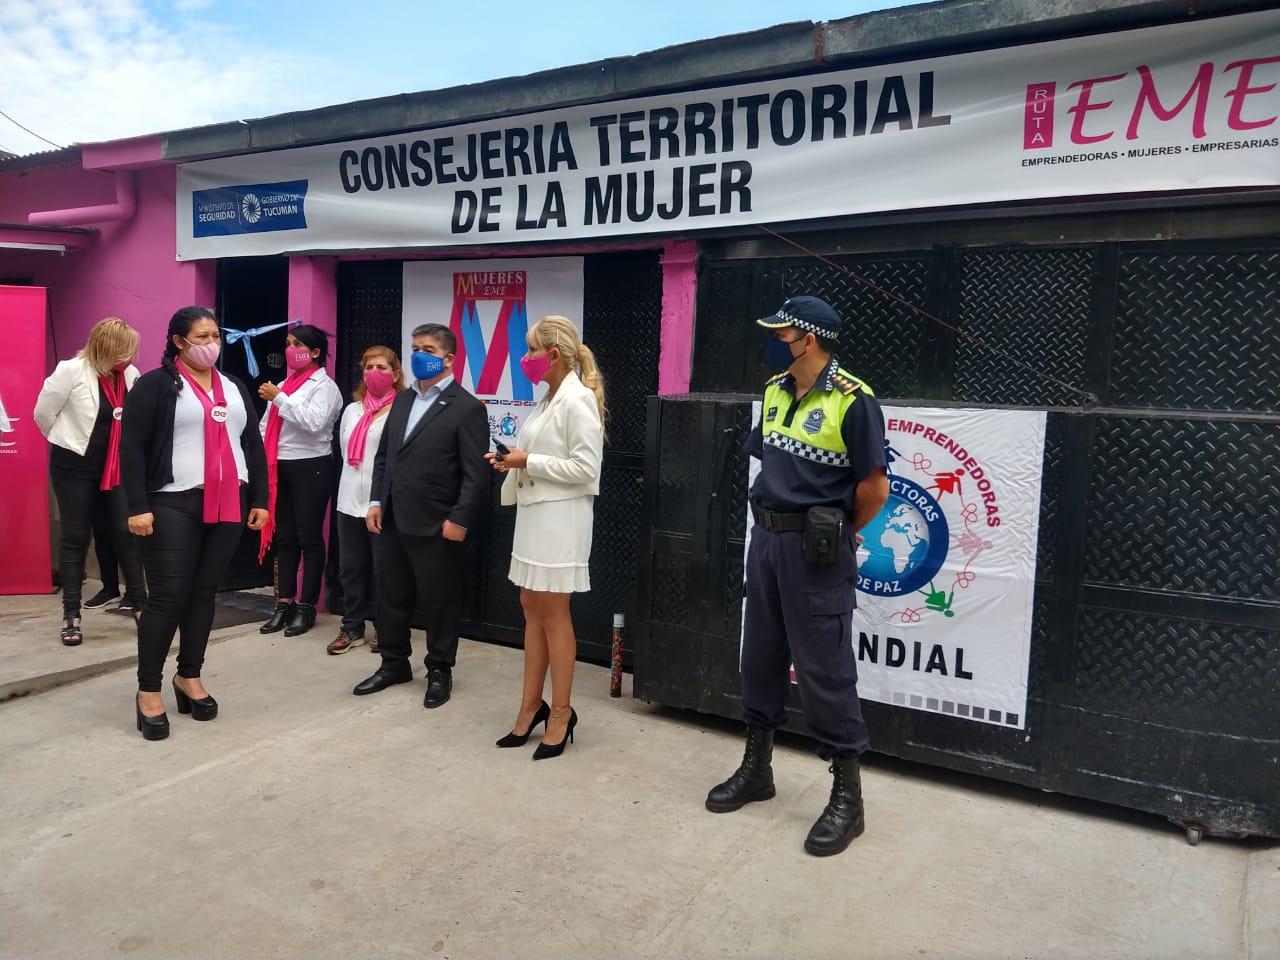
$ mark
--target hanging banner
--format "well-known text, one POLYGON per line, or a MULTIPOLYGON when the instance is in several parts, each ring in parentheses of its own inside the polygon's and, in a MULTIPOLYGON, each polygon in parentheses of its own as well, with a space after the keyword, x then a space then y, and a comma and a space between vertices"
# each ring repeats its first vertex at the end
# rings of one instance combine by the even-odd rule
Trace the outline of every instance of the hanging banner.
MULTIPOLYGON (((863 529, 857 553, 859 575, 852 636, 858 663, 858 693, 863 699, 1024 730, 1046 416, 1045 412, 884 406, 890 497, 878 515, 863 529)), ((750 481, 759 473, 759 462, 752 458, 750 481)))
POLYGON ((582 257, 544 258, 406 262, 403 267, 402 356, 409 357, 412 329, 424 323, 441 323, 450 326, 459 343, 454 365, 455 379, 488 405, 491 437, 511 445, 522 422, 546 390, 544 384, 531 384, 520 368, 519 359, 527 352, 526 333, 540 317, 553 314, 569 317, 582 333, 583 263, 582 257))
POLYGON ((860 213, 1045 198, 1280 184, 1280 10, 1260 12, 918 61, 568 108, 385 137, 193 162, 178 167, 177 255, 179 260, 306 251, 435 247, 624 236, 829 218, 860 213))
POLYGON ((32 286, 0 286, 0 327, 4 332, 4 362, 0 364, 0 525, 6 546, 0 552, 0 594, 48 594, 52 591, 48 491, 49 447, 31 415, 46 372, 46 289, 32 286))

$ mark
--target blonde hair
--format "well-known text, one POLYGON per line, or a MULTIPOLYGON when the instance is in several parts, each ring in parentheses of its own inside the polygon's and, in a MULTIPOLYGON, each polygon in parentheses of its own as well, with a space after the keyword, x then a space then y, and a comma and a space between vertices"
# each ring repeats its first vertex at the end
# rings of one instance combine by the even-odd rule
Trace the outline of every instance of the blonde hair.
POLYGON ((365 364, 372 360, 380 357, 387 361, 394 375, 393 390, 398 394, 404 387, 404 381, 403 372, 400 360, 396 351, 389 347, 380 345, 376 345, 366 349, 359 362, 359 369, 361 373, 361 378, 353 391, 353 401, 362 402, 367 391, 363 379, 363 372, 365 364))
POLYGON ((119 317, 107 317, 97 322, 91 330, 87 342, 77 355, 82 358, 100 375, 107 375, 117 363, 127 359, 131 362, 136 356, 140 337, 138 331, 119 317))
POLYGON ((525 340, 531 350, 548 350, 554 347, 571 370, 577 373, 582 383, 592 391, 595 396, 602 423, 606 421, 607 415, 603 379, 593 353, 581 340, 576 327, 568 318, 556 315, 542 317, 529 331, 525 340))

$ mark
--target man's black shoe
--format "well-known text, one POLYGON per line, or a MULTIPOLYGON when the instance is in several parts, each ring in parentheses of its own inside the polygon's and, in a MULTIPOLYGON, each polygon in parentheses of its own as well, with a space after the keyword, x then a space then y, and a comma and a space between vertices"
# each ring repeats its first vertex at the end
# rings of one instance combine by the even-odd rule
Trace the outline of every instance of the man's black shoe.
POLYGON ((450 699, 452 684, 451 669, 439 667, 429 667, 428 672, 428 686, 424 702, 424 707, 430 709, 440 707, 450 699))
POLYGON ((356 685, 353 690, 353 694, 360 696, 379 692, 393 685, 410 682, 413 680, 411 668, 406 666, 402 669, 388 668, 384 667, 356 685))
POLYGON ((774 740, 774 730, 749 724, 747 731, 743 762, 729 779, 711 789, 705 802, 706 808, 712 812, 721 813, 736 811, 750 802, 766 800, 776 795, 771 765, 771 759, 774 740))

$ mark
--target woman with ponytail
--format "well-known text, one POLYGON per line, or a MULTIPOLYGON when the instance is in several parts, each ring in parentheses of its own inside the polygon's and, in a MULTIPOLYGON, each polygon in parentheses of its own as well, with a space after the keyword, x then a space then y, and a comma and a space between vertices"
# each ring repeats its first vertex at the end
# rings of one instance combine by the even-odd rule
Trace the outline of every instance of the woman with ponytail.
MULTIPOLYGON (((343 460, 337 498, 340 575, 344 604, 343 619, 338 635, 327 647, 328 654, 340 655, 362 642, 367 620, 372 618, 376 577, 374 566, 373 534, 367 529, 366 518, 369 509, 374 463, 387 415, 396 396, 405 386, 399 355, 389 347, 375 346, 365 351, 360 363, 362 378, 353 393, 353 402, 344 410, 339 429, 340 450, 343 460)), ((369 649, 378 653, 376 632, 369 649)))
POLYGON ((51 445, 50 476, 60 511, 60 578, 63 594, 62 644, 72 646, 81 644, 81 590, 87 548, 92 528, 102 566, 103 590, 84 605, 97 608, 119 593, 108 586, 117 583, 116 558, 123 562, 126 584, 125 597, 119 608, 133 611, 135 618, 145 599, 145 586, 137 548, 127 529, 127 511, 120 479, 120 440, 125 397, 140 375, 134 364, 140 334, 120 318, 108 317, 95 324, 83 349, 73 358, 59 363, 41 389, 34 411, 35 422, 51 445), (104 535, 114 543, 114 549, 102 541, 104 535))
POLYGON ((269 403, 260 423, 267 462, 269 490, 269 521, 262 533, 259 556, 260 563, 274 539, 277 550, 277 591, 275 612, 259 631, 265 634, 284 630, 285 636, 299 636, 314 626, 325 559, 323 528, 333 484, 334 463, 332 455, 333 428, 342 410, 342 393, 324 369, 328 352, 328 336, 316 327, 305 324, 294 328, 286 338, 285 361, 290 374, 279 384, 263 383, 258 396, 269 403), (300 567, 302 571, 301 594, 298 584, 300 567))
POLYGON ((128 527, 140 542, 150 593, 138 625, 139 663, 136 726, 147 740, 165 739, 170 731, 162 697, 163 667, 176 631, 180 633, 177 673, 172 682, 179 712, 203 721, 215 718, 219 706, 202 685, 201 671, 214 614, 214 597, 246 528, 259 531, 268 519, 265 459, 250 394, 241 382, 216 370, 221 345, 219 327, 210 309, 194 306, 178 310, 170 321, 162 366, 139 377, 124 406, 121 470, 129 508, 128 527))
POLYGON ((571 593, 588 591, 594 500, 599 493, 606 413, 603 380, 592 352, 582 343, 574 323, 559 315, 542 318, 527 334, 528 353, 520 360, 521 369, 532 383, 547 383, 547 392, 520 429, 515 449, 486 455, 494 470, 505 475, 501 503, 518 506, 509 577, 519 588, 526 622, 523 696, 512 731, 496 742, 500 748, 525 745, 534 727, 544 722, 544 737, 532 758, 558 757, 572 739, 578 718, 570 702, 577 649, 570 609, 571 593), (551 705, 542 699, 548 669, 551 675, 551 705))

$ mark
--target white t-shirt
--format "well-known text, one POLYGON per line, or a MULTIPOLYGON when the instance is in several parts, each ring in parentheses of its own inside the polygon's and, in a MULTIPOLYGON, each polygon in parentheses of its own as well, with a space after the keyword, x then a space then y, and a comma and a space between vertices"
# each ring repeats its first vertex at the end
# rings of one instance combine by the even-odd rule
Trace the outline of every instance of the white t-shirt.
POLYGON ((332 429, 342 410, 342 395, 337 385, 322 368, 317 368, 306 382, 290 395, 278 393, 260 419, 260 431, 265 439, 268 418, 273 407, 282 420, 277 450, 278 460, 297 460, 332 456, 332 429))
MULTIPOLYGON (((185 379, 176 401, 173 439, 172 482, 161 488, 159 492, 180 492, 204 486, 205 446, 204 431, 205 409, 193 390, 198 389, 185 379)), ((240 484, 248 482, 248 473, 241 441, 241 436, 247 422, 247 415, 241 392, 235 384, 223 377, 223 386, 227 411, 226 426, 240 484)))
POLYGON ((363 519, 368 512, 374 463, 383 430, 390 413, 390 406, 385 407, 379 416, 372 421, 366 439, 364 456, 359 467, 352 467, 347 461, 347 452, 350 438, 363 412, 363 405, 358 402, 351 402, 343 412, 340 428, 340 450, 343 462, 337 499, 337 509, 342 514, 363 519))

